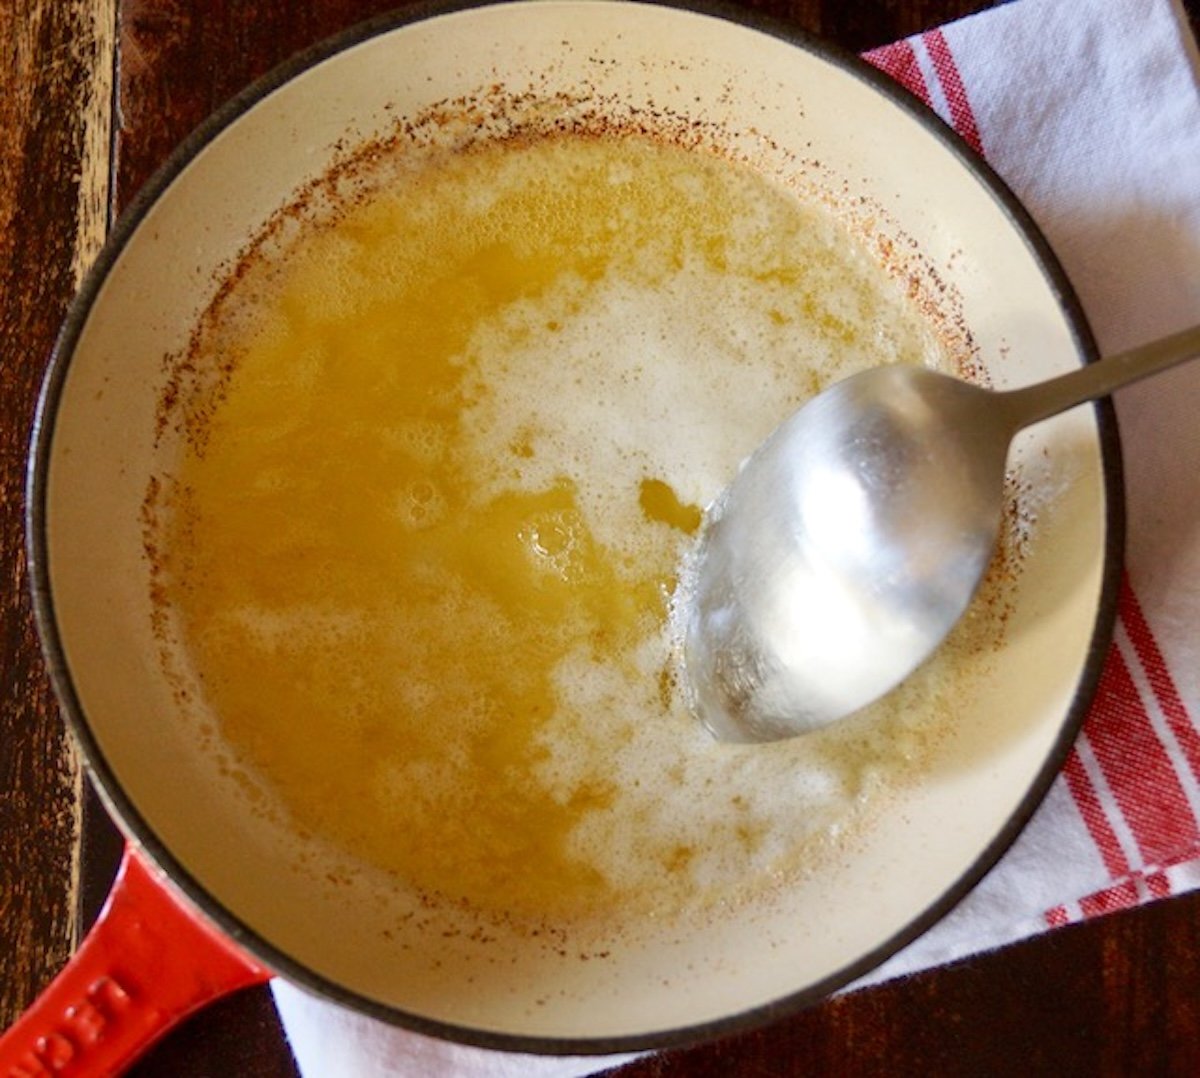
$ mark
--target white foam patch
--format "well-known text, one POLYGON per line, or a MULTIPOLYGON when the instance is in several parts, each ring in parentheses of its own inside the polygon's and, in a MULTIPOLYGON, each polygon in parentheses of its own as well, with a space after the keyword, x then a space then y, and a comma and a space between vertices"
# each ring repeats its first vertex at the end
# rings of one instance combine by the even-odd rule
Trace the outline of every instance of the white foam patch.
POLYGON ((683 501, 702 505, 729 480, 732 466, 769 432, 773 413, 764 414, 759 391, 776 401, 800 403, 795 374, 770 361, 787 348, 753 302, 742 311, 706 312, 701 298, 717 286, 716 274, 698 267, 650 293, 627 279, 605 281, 578 297, 576 282, 565 282, 538 303, 506 311, 502 322, 478 328, 468 354, 475 383, 475 402, 463 416, 471 431, 472 465, 480 479, 480 497, 485 500, 514 485, 527 492, 548 489, 563 475, 576 483, 587 523, 599 541, 617 551, 627 547, 629 517, 612 518, 615 505, 636 514, 639 483, 649 476, 669 482, 683 501), (524 437, 533 454, 514 462, 508 447, 524 437), (755 391, 749 394, 741 384, 748 369, 754 371, 755 391), (763 324, 747 332, 748 315, 763 324), (724 316, 744 326, 735 331, 724 316))

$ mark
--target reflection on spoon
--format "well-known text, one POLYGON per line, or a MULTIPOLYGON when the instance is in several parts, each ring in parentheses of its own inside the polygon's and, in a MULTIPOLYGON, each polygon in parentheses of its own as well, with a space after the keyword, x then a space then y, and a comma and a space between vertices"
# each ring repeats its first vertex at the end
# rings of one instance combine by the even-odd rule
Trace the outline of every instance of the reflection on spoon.
POLYGON ((833 385, 791 416, 747 459, 733 482, 711 508, 697 548, 685 569, 681 617, 685 678, 695 712, 720 739, 763 742, 803 734, 850 715, 897 685, 933 652, 966 610, 996 546, 1003 509, 1004 471, 1012 436, 1029 425, 1200 355, 1200 326, 1192 328, 1042 383, 1006 392, 989 391, 921 367, 896 365, 869 370, 833 385))

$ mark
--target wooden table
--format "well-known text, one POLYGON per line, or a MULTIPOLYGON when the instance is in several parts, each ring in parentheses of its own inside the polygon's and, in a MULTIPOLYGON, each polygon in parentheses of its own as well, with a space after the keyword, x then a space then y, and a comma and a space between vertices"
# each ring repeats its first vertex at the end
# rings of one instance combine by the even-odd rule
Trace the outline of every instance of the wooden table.
MULTIPOLYGON (((384 0, 4 0, 0 7, 0 133, 0 538, 7 567, 0 658, 0 1020, 7 1024, 64 962, 103 897, 117 844, 83 776, 48 689, 30 616, 22 545, 23 479, 26 445, 38 383, 66 304, 116 216, 174 145, 213 109, 263 71, 315 40, 394 5, 384 0)), ((697 1049, 658 1055, 621 1070, 625 1078, 684 1075, 853 1074, 1200 1074, 1200 893, 1062 930, 996 953, 825 1003, 768 1028, 697 1049)), ((267 990, 254 988, 213 1006, 170 1035, 133 1071, 139 1076, 282 1076, 296 1074, 267 990)), ((743 6, 769 11, 852 49, 863 50, 987 6, 978 0, 752 0, 743 6)), ((1200 24, 1200 0, 1186 0, 1193 28, 1200 24)))

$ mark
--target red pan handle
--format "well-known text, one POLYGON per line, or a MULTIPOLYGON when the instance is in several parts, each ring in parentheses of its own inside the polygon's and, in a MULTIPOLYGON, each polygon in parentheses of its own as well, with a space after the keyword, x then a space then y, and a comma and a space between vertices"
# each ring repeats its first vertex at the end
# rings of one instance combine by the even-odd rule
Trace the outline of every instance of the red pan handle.
POLYGON ((51 1076, 99 1078, 118 1074, 171 1027, 204 1004, 234 990, 269 979, 270 972, 178 900, 157 871, 127 843, 113 889, 96 924, 69 963, 0 1040, 0 1078, 45 1078, 51 1076))

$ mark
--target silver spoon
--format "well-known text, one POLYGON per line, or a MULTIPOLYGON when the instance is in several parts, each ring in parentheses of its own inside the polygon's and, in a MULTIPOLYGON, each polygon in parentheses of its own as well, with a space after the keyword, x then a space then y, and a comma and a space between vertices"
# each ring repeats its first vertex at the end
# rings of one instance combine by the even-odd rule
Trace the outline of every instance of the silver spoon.
POLYGON ((698 546, 684 568, 677 608, 683 631, 684 670, 694 711, 723 740, 768 741, 805 733, 847 716, 891 690, 932 653, 965 611, 995 549, 1002 516, 1005 465, 1011 439, 1024 427, 1200 355, 1200 325, 1032 386, 1004 392, 989 391, 921 367, 900 364, 868 370, 831 386, 792 415, 748 458, 730 486, 710 509, 698 546))

